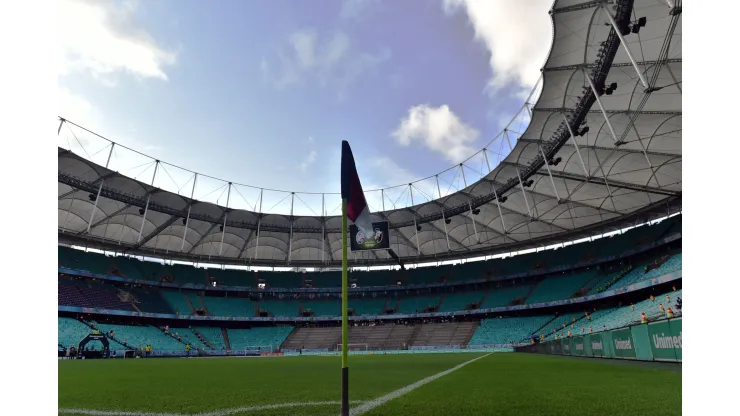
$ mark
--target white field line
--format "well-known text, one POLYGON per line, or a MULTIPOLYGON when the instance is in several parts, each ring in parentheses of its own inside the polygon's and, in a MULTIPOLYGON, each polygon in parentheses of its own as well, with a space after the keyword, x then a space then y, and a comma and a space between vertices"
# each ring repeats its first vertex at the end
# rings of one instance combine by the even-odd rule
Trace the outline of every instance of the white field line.
MULTIPOLYGON (((93 416, 227 416, 242 413, 246 413, 283 408, 298 407, 319 406, 340 405, 340 401, 326 401, 324 402, 301 402, 263 405, 218 410, 218 411, 187 414, 177 413, 158 413, 152 412, 92 410, 88 409, 59 409, 58 414, 69 414, 93 416)), ((365 403, 362 401, 353 401, 350 403, 358 404, 365 403)))
POLYGON ((436 380, 457 370, 480 359, 484 358, 492 354, 490 353, 483 356, 475 358, 449 369, 433 375, 401 388, 390 393, 373 400, 368 401, 355 408, 350 408, 350 415, 355 416, 361 415, 386 403, 392 400, 400 397, 424 385, 436 380))

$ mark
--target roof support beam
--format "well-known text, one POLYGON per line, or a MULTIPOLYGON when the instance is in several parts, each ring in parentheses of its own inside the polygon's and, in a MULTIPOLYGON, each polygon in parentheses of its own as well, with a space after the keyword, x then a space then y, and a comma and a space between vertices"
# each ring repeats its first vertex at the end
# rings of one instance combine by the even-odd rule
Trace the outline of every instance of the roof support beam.
POLYGON ((255 231, 250 229, 246 239, 243 245, 238 254, 237 259, 242 257, 248 246, 249 242, 251 238, 255 231))
MULTIPOLYGON (((671 196, 680 196, 682 191, 674 191, 661 189, 618 181, 611 179, 609 181, 610 186, 617 188, 621 188, 636 191, 649 193, 658 195, 671 196)), ((579 181, 596 183, 604 186, 605 184, 602 178, 595 177, 587 178, 585 176, 571 173, 561 172, 554 172, 551 174, 555 177, 572 180, 579 181)), ((545 176, 547 173, 543 171, 536 171, 537 174, 545 176)))
POLYGON ((570 12, 582 10, 597 7, 602 3, 602 0, 595 0, 587 2, 573 5, 559 8, 555 9, 552 9, 550 13, 554 15, 555 14, 565 13, 570 12))
POLYGON ((147 235, 133 246, 134 249, 138 249, 142 247, 149 241, 164 230, 175 222, 180 217, 173 214, 168 220, 163 223, 150 233, 147 235))
MULTIPOLYGON (((648 115, 681 115, 683 111, 673 111, 667 110, 665 111, 640 111, 639 114, 648 115)), ((571 110, 565 108, 550 107, 546 108, 535 108, 531 111, 536 112, 547 112, 560 113, 571 110)), ((604 111, 608 114, 621 114, 630 115, 638 112, 637 111, 629 110, 615 110, 605 109, 604 111)), ((603 112, 600 110, 591 110, 586 114, 600 114, 603 112)))
MULTIPOLYGON (((113 217, 119 214, 127 209, 131 207, 131 206, 132 205, 128 204, 122 208, 108 215, 104 218, 93 223, 91 228, 94 228, 103 223, 109 220, 113 217)), ((77 235, 84 235, 88 233, 88 232, 87 228, 77 233, 77 235)))
MULTIPOLYGON (((525 217, 533 221, 540 222, 546 224, 551 227, 556 228, 562 231, 571 231, 567 229, 557 225, 541 219, 537 217, 533 217, 525 213, 520 212, 501 205, 501 211, 505 211, 506 213, 510 213, 525 217)), ((472 196, 464 191, 457 191, 466 196, 472 199, 472 196)), ((503 162, 501 163, 512 164, 509 162, 503 162)), ((507 229, 507 237, 510 237, 507 229)), ((487 180, 489 182, 493 181, 487 180)), ((546 175, 546 173, 543 174, 546 175)))
MULTIPOLYGON (((582 144, 578 147, 585 149, 599 150, 608 151, 614 151, 616 148, 609 147, 589 145, 584 145, 582 144)), ((673 157, 680 157, 681 155, 672 153, 651 151, 646 151, 650 155, 656 156, 673 157)), ((626 153, 639 154, 643 154, 642 150, 630 149, 620 147, 615 150, 626 153)), ((522 138, 518 140, 521 142, 536 144, 541 144, 544 142, 534 139, 530 139, 522 138)), ((567 143, 561 147, 573 148, 577 147, 572 144, 567 143)))
MULTIPOLYGON (((599 65, 592 63, 587 64, 579 64, 556 67, 545 68, 544 72, 558 71, 569 70, 575 70, 583 68, 590 69, 594 69, 599 65)), ((650 61, 642 61, 638 62, 637 61, 638 65, 647 66, 651 66, 659 63, 659 61, 655 60, 650 61)), ((623 67, 632 66, 631 61, 626 63, 614 63, 610 66, 613 68, 618 67, 623 67)), ((672 63, 681 63, 683 58, 676 58, 674 59, 668 59, 660 62, 672 63)))
POLYGON ((191 248, 187 252, 187 254, 191 254, 194 249, 198 246, 199 246, 206 236, 210 235, 210 234, 217 225, 223 220, 224 214, 222 214, 221 218, 220 218, 218 223, 211 223, 211 225, 207 231, 207 232, 203 234, 191 248))

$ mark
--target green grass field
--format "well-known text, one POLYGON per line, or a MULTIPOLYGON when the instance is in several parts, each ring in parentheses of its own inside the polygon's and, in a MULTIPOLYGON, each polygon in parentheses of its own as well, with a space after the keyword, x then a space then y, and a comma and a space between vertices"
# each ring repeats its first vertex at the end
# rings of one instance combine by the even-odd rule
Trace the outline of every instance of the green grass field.
MULTIPOLYGON (((568 415, 681 415, 681 372, 659 368, 651 368, 612 361, 506 353, 489 355, 373 408, 377 399, 402 388, 481 356, 474 354, 435 354, 350 356, 350 399, 357 415, 468 415, 568 415)), ((216 358, 59 361, 59 412, 72 415, 171 416, 213 412, 210 416, 264 415, 269 416, 337 415, 339 411, 340 357, 272 357, 268 358, 216 358), (315 406, 306 402, 335 402, 315 406)))

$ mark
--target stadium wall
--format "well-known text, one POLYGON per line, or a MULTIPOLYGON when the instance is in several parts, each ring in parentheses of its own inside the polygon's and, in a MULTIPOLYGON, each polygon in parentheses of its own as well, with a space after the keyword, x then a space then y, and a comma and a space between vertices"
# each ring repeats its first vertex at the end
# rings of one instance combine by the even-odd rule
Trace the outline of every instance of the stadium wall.
POLYGON ((585 357, 649 361, 682 362, 682 317, 626 327, 614 330, 529 345, 514 348, 516 352, 520 352, 585 357))

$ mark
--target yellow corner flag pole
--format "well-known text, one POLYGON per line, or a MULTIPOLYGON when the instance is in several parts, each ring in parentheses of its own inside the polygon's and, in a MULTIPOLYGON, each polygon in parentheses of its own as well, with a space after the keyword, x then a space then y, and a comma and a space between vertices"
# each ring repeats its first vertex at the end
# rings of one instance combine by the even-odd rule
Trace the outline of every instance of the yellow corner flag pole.
POLYGON ((347 240, 347 199, 343 197, 342 206, 342 304, 342 359, 341 363, 342 367, 341 372, 341 416, 349 416, 348 381, 348 368, 347 364, 348 360, 348 281, 347 258, 348 245, 347 240))

